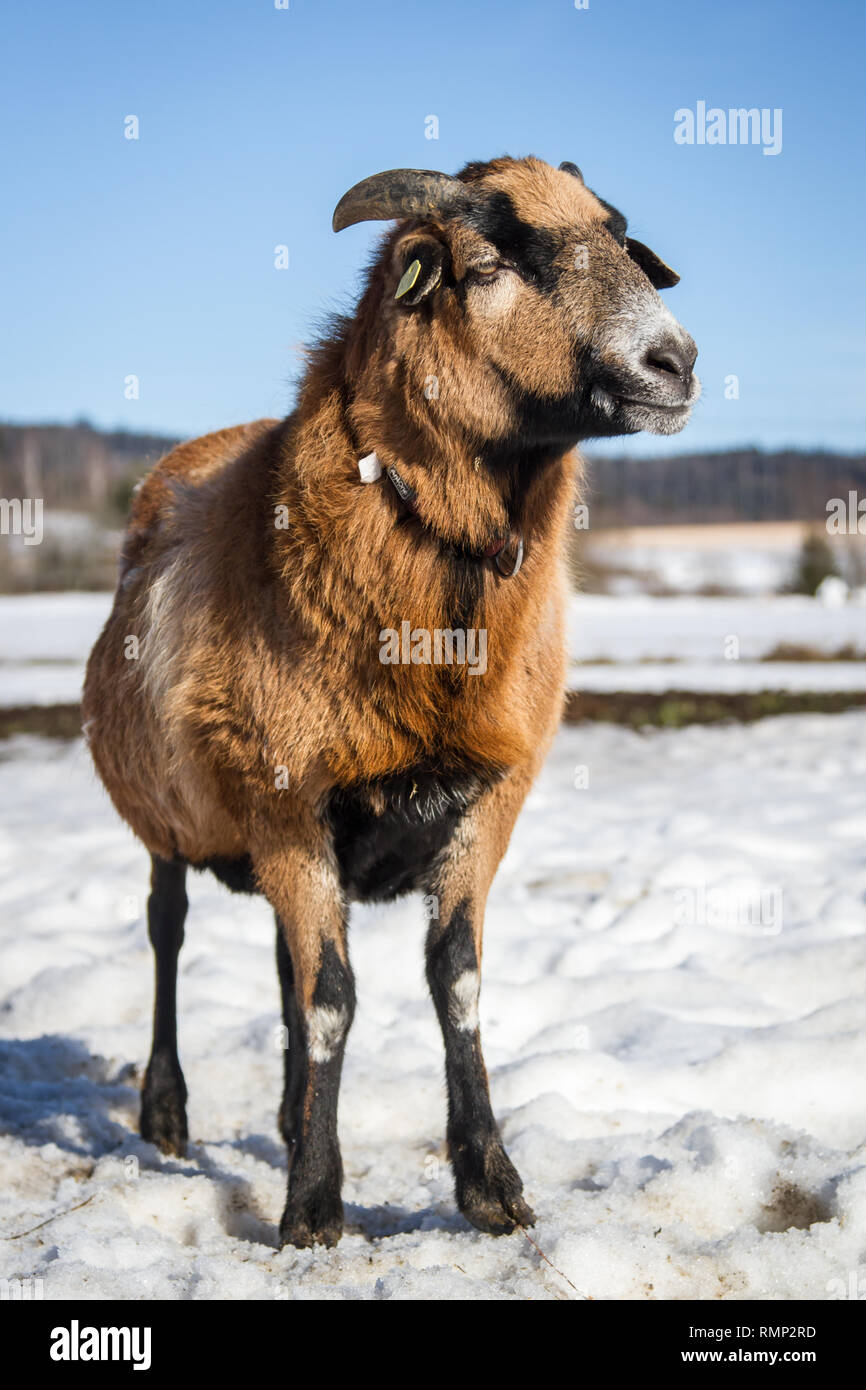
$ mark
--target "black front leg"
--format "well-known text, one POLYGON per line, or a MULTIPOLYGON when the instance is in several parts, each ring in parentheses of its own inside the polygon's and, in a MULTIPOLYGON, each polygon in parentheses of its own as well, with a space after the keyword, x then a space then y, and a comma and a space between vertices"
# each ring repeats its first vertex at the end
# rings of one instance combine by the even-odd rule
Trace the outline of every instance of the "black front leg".
POLYGON ((474 929, 469 901, 461 901, 442 925, 434 920, 427 937, 427 975, 445 1043, 448 1102, 448 1147, 454 1173, 458 1207, 475 1227, 495 1235, 508 1234, 517 1226, 534 1225, 534 1215, 523 1198, 521 1179, 506 1153, 491 1109, 487 1075, 482 1053, 478 1020, 480 949, 480 930, 474 929))
POLYGON ((329 835, 320 818, 298 803, 296 822, 287 828, 281 818, 274 826, 264 822, 261 841, 251 852, 257 878, 276 915, 283 939, 276 949, 283 996, 283 1018, 289 1034, 281 1124, 290 1151, 287 1199, 279 1230, 280 1243, 304 1247, 317 1243, 335 1245, 343 1227, 342 1168, 337 1131, 337 1104, 344 1049, 354 1010, 355 994, 346 941, 347 909, 334 865, 329 835))
POLYGON ((297 1046, 290 1035, 290 1047, 296 1050, 295 1058, 288 1057, 288 1104, 285 1113, 290 1159, 287 1201, 280 1227, 280 1243, 304 1247, 319 1243, 333 1247, 342 1235, 343 1211, 341 1195, 343 1173, 337 1130, 338 1097, 345 1044, 355 1005, 354 981, 348 963, 335 942, 324 941, 307 1005, 296 1001, 293 1009, 301 1024, 296 1033, 297 1046))
POLYGON ((140 1122, 142 1138, 154 1143, 165 1153, 183 1156, 188 1136, 185 1105, 187 1092, 177 1053, 176 985, 178 956, 184 937, 184 925, 188 904, 185 888, 186 863, 169 861, 154 855, 152 859, 151 892, 148 901, 149 934, 155 953, 155 1001, 152 1048, 143 1086, 140 1122))
POLYGON ((281 995, 283 1026, 284 1083, 283 1094, 278 1116, 279 1130, 291 1154, 293 1148, 305 1078, 305 1047, 301 1017, 296 998, 294 972, 283 926, 275 913, 276 931, 276 956, 281 995))

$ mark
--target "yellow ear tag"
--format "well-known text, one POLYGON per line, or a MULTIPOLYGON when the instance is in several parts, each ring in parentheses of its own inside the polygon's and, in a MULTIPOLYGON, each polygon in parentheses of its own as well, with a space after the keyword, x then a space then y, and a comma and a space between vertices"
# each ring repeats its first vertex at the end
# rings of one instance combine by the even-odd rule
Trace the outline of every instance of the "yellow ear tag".
POLYGON ((399 299, 409 291, 416 283, 421 270, 421 261, 416 259, 409 266, 401 278, 398 285, 395 295, 395 299, 399 299))

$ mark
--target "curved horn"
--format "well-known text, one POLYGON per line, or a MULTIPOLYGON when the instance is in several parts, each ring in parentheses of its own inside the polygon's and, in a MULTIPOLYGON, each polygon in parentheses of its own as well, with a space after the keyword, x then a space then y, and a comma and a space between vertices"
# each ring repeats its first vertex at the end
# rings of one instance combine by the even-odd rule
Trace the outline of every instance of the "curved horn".
POLYGON ((462 196, 467 197, 467 186, 458 179, 435 171, 411 169, 394 169, 366 178, 352 187, 339 201, 334 212, 332 225, 335 232, 365 220, 381 220, 424 215, 444 210, 462 196))

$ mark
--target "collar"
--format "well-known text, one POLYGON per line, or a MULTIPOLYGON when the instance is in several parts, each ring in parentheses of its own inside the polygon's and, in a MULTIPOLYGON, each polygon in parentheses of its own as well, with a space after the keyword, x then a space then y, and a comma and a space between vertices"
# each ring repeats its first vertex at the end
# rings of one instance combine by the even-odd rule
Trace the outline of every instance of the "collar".
MULTIPOLYGON (((498 573, 505 578, 514 577, 520 569, 523 561, 524 545, 522 533, 510 530, 506 535, 498 537, 481 552, 468 552, 470 557, 482 563, 491 559, 498 573)), ((424 525, 417 504, 415 491, 400 474, 395 466, 387 464, 385 471, 393 487, 407 511, 424 525)))

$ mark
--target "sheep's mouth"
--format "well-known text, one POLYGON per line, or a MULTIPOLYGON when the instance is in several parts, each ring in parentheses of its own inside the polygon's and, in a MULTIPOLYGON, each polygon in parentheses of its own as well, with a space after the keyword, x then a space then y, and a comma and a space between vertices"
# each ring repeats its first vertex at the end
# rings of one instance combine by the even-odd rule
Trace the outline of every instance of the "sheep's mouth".
POLYGON ((649 398, 637 398, 625 396, 614 396, 613 400, 618 407, 636 407, 653 410, 676 413, 690 412, 693 404, 689 401, 675 403, 660 402, 649 398))
POLYGON ((683 429, 690 417, 694 401, 693 399, 673 403, 643 398, 631 398, 623 397, 617 401, 613 419, 622 422, 622 429, 630 433, 641 431, 659 435, 668 435, 677 433, 683 429))
POLYGON ((675 434, 683 428, 700 393, 698 378, 692 377, 688 386, 651 391, 648 384, 629 373, 606 371, 604 375, 598 372, 586 379, 575 393, 564 396, 518 396, 519 406, 514 434, 489 445, 484 454, 488 468, 510 469, 513 464, 515 447, 532 447, 549 451, 551 457, 583 440, 632 434, 643 431, 658 434, 675 434))
POLYGON ((614 434, 644 431, 659 434, 671 434, 679 432, 686 424, 700 393, 700 387, 696 377, 692 377, 685 395, 681 394, 672 400, 669 393, 654 395, 631 394, 612 381, 605 385, 597 381, 591 391, 592 405, 603 422, 604 432, 614 434))

